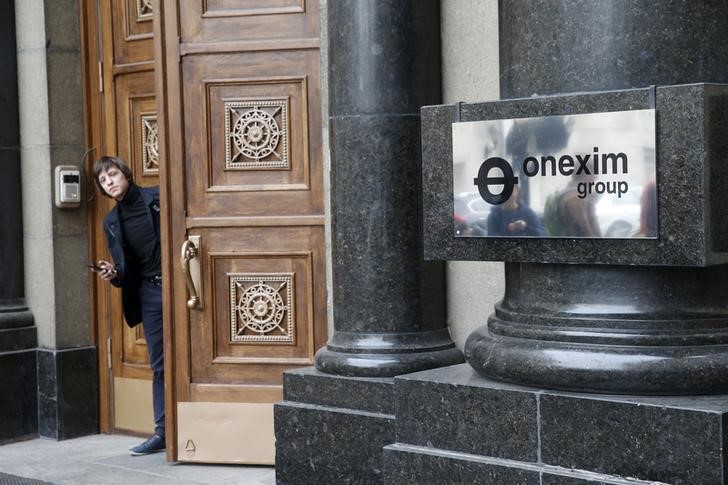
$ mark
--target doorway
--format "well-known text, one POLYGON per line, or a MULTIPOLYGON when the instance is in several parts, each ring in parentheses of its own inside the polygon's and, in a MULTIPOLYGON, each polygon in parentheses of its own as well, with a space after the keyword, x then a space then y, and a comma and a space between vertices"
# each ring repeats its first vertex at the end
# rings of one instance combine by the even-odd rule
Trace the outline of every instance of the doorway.
MULTIPOLYGON (((221 1, 85 0, 82 11, 87 99, 86 114, 89 145, 97 147, 92 158, 115 153, 129 162, 139 185, 160 185, 162 211, 168 459, 180 461, 270 463, 273 458, 272 403, 282 399, 282 371, 313 364, 314 352, 326 343, 326 298, 322 152, 320 99, 318 2, 229 0, 221 1), (241 433, 270 438, 249 450, 240 444, 241 433)), ((119 291, 94 282, 92 311, 100 357, 101 427, 104 432, 129 431, 143 433, 151 430, 151 381, 141 329, 129 329, 123 321, 119 291), (148 409, 148 419, 137 412, 148 409)), ((107 253, 100 225, 112 202, 97 196, 89 208, 91 258, 98 259, 107 253)))

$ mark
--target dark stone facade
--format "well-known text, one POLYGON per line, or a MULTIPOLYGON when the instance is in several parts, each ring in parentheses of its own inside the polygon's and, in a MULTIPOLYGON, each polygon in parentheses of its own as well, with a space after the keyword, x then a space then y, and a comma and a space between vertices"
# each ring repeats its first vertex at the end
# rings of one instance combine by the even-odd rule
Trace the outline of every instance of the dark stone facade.
MULTIPOLYGON (((575 0, 500 0, 501 82, 503 101, 424 108, 422 122, 425 255, 429 259, 506 260, 506 296, 485 325, 473 333, 465 347, 468 363, 413 373, 394 377, 394 436, 377 425, 356 427, 371 417, 369 408, 376 398, 364 392, 354 401, 345 387, 327 386, 336 396, 309 398, 302 392, 276 409, 276 427, 282 464, 280 482, 541 484, 724 483, 726 437, 723 431, 728 414, 727 341, 728 228, 722 223, 728 210, 725 136, 727 82, 726 53, 717 48, 728 40, 728 6, 718 2, 616 0, 610 3, 575 0), (659 237, 655 240, 457 240, 453 234, 451 122, 653 108, 657 110, 659 237), (361 412, 362 420, 347 423, 323 416, 343 410, 350 417, 361 412), (334 422, 346 433, 337 444, 330 430, 334 422), (376 446, 385 443, 380 467, 376 446), (319 454, 336 457, 328 465, 319 454), (359 439, 360 447, 350 447, 350 439, 359 439)), ((334 284, 357 285, 364 281, 346 277, 346 271, 364 264, 346 251, 368 239, 348 223, 377 212, 379 201, 391 198, 391 185, 364 171, 364 165, 381 172, 367 140, 385 144, 366 128, 385 121, 356 120, 376 102, 393 97, 374 83, 355 84, 351 79, 379 79, 389 59, 375 55, 376 42, 340 42, 334 17, 332 57, 332 98, 349 96, 365 85, 373 94, 358 100, 332 101, 332 198, 335 208, 348 199, 335 191, 348 169, 336 161, 354 159, 352 170, 381 192, 361 197, 369 206, 333 224, 334 284), (354 107, 337 119, 339 106, 354 107), (363 144, 351 138, 363 132, 363 144)), ((344 315, 329 345, 342 365, 327 366, 329 359, 317 359, 317 369, 341 375, 355 375, 350 369, 372 367, 367 345, 379 352, 376 357, 394 369, 382 350, 405 340, 404 334, 383 340, 381 331, 397 329, 361 315, 356 298, 335 301, 335 315, 344 315)), ((330 2, 347 23, 343 33, 359 30, 379 35, 380 19, 349 10, 366 2, 330 2)), ((361 256, 375 266, 389 250, 384 244, 361 256)), ((408 65, 394 48, 390 59, 400 59, 390 79, 401 79, 408 65)), ((409 103, 419 91, 413 89, 390 104, 409 103)), ((401 269, 385 259, 383 269, 401 276, 401 269)), ((406 30, 417 24, 391 22, 390 27, 406 30)), ((376 302, 376 295, 364 289, 362 301, 376 302)), ((309 383, 308 395, 324 389, 309 383)))
POLYGON ((92 347, 54 351, 41 349, 37 351, 38 367, 38 431, 41 436, 60 440, 98 433, 99 393, 97 371, 97 349, 92 347))
MULTIPOLYGON (((0 443, 34 437, 38 435, 37 401, 36 352, 34 348, 29 350, 17 352, 0 352, 0 393, 3 397, 0 401, 0 419, 4 425, 0 427, 0 443)), ((0 340, 4 337, 4 330, 0 330, 0 340)))

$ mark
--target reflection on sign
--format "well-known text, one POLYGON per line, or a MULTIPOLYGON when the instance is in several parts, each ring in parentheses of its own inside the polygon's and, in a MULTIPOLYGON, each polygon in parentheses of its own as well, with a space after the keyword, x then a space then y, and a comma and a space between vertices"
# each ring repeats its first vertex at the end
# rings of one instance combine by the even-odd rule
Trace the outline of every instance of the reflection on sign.
POLYGON ((453 123, 453 155, 454 231, 458 237, 657 238, 655 138, 655 110, 628 111, 545 117, 453 123))

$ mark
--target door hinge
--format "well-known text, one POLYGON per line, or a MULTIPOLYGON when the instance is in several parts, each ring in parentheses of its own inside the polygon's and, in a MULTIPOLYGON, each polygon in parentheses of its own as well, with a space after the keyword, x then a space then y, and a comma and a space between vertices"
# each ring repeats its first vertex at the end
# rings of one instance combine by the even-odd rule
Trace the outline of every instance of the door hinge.
POLYGON ((111 340, 111 336, 107 337, 106 346, 107 365, 108 369, 112 369, 112 361, 111 340))
POLYGON ((99 93, 103 93, 104 91, 104 87, 103 66, 103 61, 98 61, 98 71, 99 93))

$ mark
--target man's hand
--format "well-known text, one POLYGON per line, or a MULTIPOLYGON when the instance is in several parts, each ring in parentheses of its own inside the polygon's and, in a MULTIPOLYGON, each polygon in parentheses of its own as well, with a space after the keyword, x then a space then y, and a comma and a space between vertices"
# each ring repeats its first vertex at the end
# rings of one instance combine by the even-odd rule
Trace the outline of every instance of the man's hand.
POLYGON ((527 225, 525 221, 521 219, 509 223, 508 228, 509 232, 514 232, 519 230, 523 230, 525 229, 527 225))
POLYGON ((109 281, 117 276, 117 271, 115 268, 114 264, 108 261, 103 260, 99 260, 97 264, 101 269, 98 273, 99 277, 105 281, 109 281))

